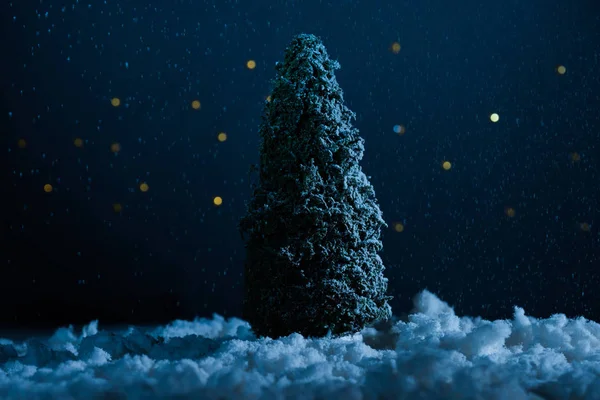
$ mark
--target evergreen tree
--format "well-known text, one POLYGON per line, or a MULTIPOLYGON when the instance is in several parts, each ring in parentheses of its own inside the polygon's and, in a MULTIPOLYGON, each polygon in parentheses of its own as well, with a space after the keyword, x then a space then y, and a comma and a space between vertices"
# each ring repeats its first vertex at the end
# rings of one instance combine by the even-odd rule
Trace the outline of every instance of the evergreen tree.
POLYGON ((391 317, 391 309, 387 302, 391 297, 386 296, 387 280, 383 274, 384 266, 377 253, 382 249, 380 230, 385 224, 372 186, 358 164, 363 155, 363 140, 351 123, 356 116, 344 105, 342 91, 333 74, 340 64, 330 59, 321 41, 313 35, 302 34, 295 37, 285 52, 284 62, 276 64, 276 76, 270 102, 266 103, 260 130, 261 139, 258 183, 239 227, 246 240, 244 319, 250 322, 256 335, 276 338, 297 332, 307 336, 324 336, 329 331, 335 335, 359 331, 368 323, 391 317))

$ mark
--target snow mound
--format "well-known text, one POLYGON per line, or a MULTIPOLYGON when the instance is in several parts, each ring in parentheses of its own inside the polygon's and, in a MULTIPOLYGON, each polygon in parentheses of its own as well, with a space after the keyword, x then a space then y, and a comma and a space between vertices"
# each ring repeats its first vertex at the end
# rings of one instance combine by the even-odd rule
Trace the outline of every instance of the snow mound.
POLYGON ((407 319, 364 329, 360 334, 336 338, 305 338, 296 333, 278 340, 254 337, 248 323, 235 318, 227 320, 217 314, 211 320, 178 321, 146 332, 134 327, 120 333, 98 330, 98 322, 94 321, 77 334, 72 327, 59 329, 48 339, 33 338, 20 342, 0 338, 0 399, 75 399, 108 398, 146 399, 160 398, 195 399, 448 399, 600 399, 600 324, 582 318, 570 319, 560 313, 544 320, 528 317, 522 308, 516 307, 512 320, 487 321, 480 318, 458 317, 450 306, 428 291, 422 291, 414 300, 414 310, 407 319))

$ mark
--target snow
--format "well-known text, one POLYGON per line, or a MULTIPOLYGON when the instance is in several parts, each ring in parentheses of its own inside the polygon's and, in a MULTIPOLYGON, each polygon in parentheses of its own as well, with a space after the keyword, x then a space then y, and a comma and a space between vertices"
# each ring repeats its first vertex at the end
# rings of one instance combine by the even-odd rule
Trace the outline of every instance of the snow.
POLYGON ((358 399, 600 399, 600 324, 581 318, 571 319, 559 314, 543 320, 527 316, 522 308, 516 307, 512 320, 487 321, 480 318, 458 317, 450 306, 428 291, 422 291, 414 300, 414 311, 404 320, 367 328, 355 335, 333 338, 305 338, 296 333, 277 340, 254 337, 248 323, 235 318, 227 320, 220 316, 192 321, 176 321, 166 326, 153 329, 130 328, 120 332, 100 331, 96 320, 77 334, 72 327, 59 329, 50 338, 32 338, 22 342, 0 338, 0 399, 176 398, 181 399, 326 399, 333 398, 358 399))

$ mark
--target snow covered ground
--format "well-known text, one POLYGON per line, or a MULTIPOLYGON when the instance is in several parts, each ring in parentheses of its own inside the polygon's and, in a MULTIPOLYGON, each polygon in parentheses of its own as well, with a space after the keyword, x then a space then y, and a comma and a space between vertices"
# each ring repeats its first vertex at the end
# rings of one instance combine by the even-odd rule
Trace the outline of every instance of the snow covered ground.
POLYGON ((246 322, 236 319, 225 320, 216 314, 212 320, 176 321, 167 326, 145 331, 134 328, 118 333, 99 330, 94 321, 77 334, 70 328, 60 329, 49 338, 14 341, 0 338, 0 399, 150 399, 154 398, 199 399, 467 399, 600 399, 600 324, 582 318, 568 319, 563 314, 540 320, 526 316, 523 309, 516 307, 512 320, 489 321, 476 318, 456 316, 453 309, 430 292, 424 291, 415 298, 415 309, 408 319, 374 329, 369 328, 356 335, 339 338, 306 339, 296 334, 277 340, 255 338, 246 322))

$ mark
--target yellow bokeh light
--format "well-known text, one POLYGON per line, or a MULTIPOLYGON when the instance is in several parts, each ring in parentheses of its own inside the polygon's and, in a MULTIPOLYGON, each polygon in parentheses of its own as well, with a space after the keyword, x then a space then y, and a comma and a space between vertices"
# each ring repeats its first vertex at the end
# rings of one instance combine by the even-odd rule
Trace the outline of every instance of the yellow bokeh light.
POLYGON ((18 147, 22 149, 26 147, 27 145, 27 141, 26 143, 25 139, 19 139, 17 143, 18 147))
POLYGON ((505 210, 505 214, 510 218, 511 218, 515 217, 516 213, 515 209, 511 207, 506 207, 505 210))
POLYGON ((450 170, 452 166, 450 162, 448 161, 444 161, 442 164, 443 169, 446 170, 450 170))
POLYGON ((196 100, 195 100, 193 101, 192 101, 191 105, 194 110, 198 110, 201 108, 201 104, 200 101, 196 100))
POLYGON ((266 97, 266 101, 269 102, 271 102, 272 98, 271 99, 271 95, 269 95, 266 97))
POLYGON ((147 192, 149 189, 149 185, 147 183, 143 182, 144 183, 141 183, 139 187, 141 192, 147 192))
POLYGON ((46 184, 43 186, 43 190, 47 193, 48 193, 52 192, 53 188, 51 184, 46 184))
POLYGON ((111 105, 115 107, 116 107, 120 106, 121 102, 121 100, 119 98, 115 97, 111 99, 111 105))
POLYGON ((400 52, 401 48, 401 46, 399 42, 394 42, 391 46, 391 50, 394 54, 398 54, 400 52))
POLYGON ((403 135, 406 131, 406 130, 405 126, 401 125, 395 125, 393 128, 394 132, 400 135, 403 135))
POLYGON ((227 134, 223 132, 219 133, 217 137, 218 141, 223 142, 227 140, 227 134))
POLYGON ((398 222, 394 224, 394 230, 397 232, 403 232, 404 230, 404 225, 402 223, 398 222))
POLYGON ((121 145, 119 143, 115 142, 116 143, 111 144, 111 150, 113 153, 117 153, 121 151, 121 145))
POLYGON ((558 74, 563 75, 566 73, 566 67, 562 65, 558 65, 560 66, 557 66, 556 70, 558 74))
POLYGON ((253 69, 256 67, 256 62, 253 60, 248 60, 246 64, 247 68, 252 70, 253 69))
POLYGON ((222 205, 223 201, 221 197, 217 196, 215 197, 214 197, 213 201, 214 205, 218 206, 222 205))
POLYGON ((496 113, 492 113, 490 116, 490 120, 495 123, 499 121, 499 115, 496 113))
POLYGON ((114 202, 113 207, 114 212, 118 213, 122 211, 122 205, 119 203, 115 203, 114 202))
POLYGON ((586 222, 582 222, 581 224, 580 222, 580 229, 584 232, 590 232, 591 228, 591 226, 590 224, 586 222))
POLYGON ((76 138, 74 141, 74 145, 79 148, 81 148, 83 145, 83 140, 80 138, 76 138))
POLYGON ((570 155, 569 155, 572 162, 579 162, 581 159, 581 157, 579 153, 577 152, 571 152, 570 155))

